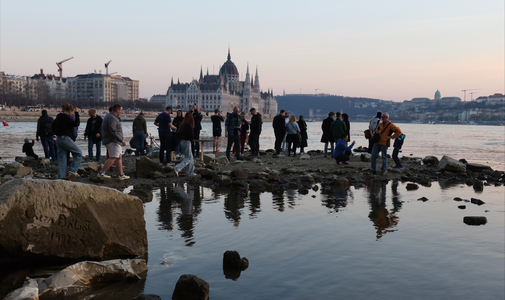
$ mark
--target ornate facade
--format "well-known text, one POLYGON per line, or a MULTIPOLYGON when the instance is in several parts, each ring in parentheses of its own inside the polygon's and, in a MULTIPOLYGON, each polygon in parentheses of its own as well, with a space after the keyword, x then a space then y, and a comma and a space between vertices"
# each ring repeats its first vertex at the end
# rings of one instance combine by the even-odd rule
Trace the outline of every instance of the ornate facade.
POLYGON ((224 112, 231 112, 235 106, 239 107, 241 111, 249 112, 250 108, 255 108, 265 117, 275 116, 277 112, 277 102, 271 90, 267 92, 261 92, 257 68, 254 80, 249 71, 248 65, 244 81, 239 81, 239 73, 237 68, 231 59, 229 50, 227 60, 221 67, 218 75, 203 74, 203 70, 201 68, 199 80, 193 80, 189 83, 174 83, 173 78, 166 94, 166 106, 171 106, 175 109, 179 109, 186 110, 195 103, 205 112, 212 112, 217 108, 224 112))

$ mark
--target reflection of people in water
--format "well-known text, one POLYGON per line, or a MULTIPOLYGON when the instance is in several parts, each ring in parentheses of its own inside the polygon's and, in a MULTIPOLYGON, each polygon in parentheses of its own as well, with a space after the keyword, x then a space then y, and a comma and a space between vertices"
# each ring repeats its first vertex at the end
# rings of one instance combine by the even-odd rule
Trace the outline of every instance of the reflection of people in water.
POLYGON ((281 212, 282 212, 285 210, 284 201, 284 191, 281 189, 277 189, 272 192, 272 197, 273 205, 274 209, 276 209, 281 212))
POLYGON ((396 211, 395 209, 392 209, 390 213, 386 208, 386 183, 382 182, 373 182, 368 186, 369 192, 369 202, 371 211, 368 216, 373 223, 376 230, 376 236, 377 240, 381 238, 387 233, 397 231, 397 229, 392 229, 397 226, 399 221, 399 217, 395 215, 396 211))
POLYGON ((173 224, 174 215, 176 215, 176 222, 181 233, 181 237, 185 239, 186 246, 191 246, 195 243, 194 238, 194 226, 196 222, 195 219, 201 211, 201 200, 200 191, 198 186, 186 185, 186 191, 183 186, 176 185, 160 189, 161 193, 160 202, 160 207, 158 211, 158 219, 161 224, 161 227, 169 231, 173 230, 173 224), (180 213, 176 213, 176 209, 180 209, 180 213))
POLYGON ((238 227, 241 217, 241 209, 245 207, 245 203, 244 198, 245 194, 241 192, 236 191, 232 191, 227 195, 225 195, 225 199, 224 203, 225 207, 225 217, 230 220, 233 220, 234 227, 238 227))
POLYGON ((261 206, 260 197, 260 193, 251 193, 249 196, 250 200, 250 204, 249 208, 250 212, 249 216, 252 218, 257 216, 256 215, 261 211, 260 206, 261 206))

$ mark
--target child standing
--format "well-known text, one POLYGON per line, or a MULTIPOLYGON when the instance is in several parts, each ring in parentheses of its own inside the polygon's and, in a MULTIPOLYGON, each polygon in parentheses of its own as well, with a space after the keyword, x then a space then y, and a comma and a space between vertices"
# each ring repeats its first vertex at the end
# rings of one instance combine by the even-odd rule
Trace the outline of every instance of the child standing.
POLYGON ((394 146, 393 144, 394 149, 393 152, 392 157, 396 165, 396 166, 392 167, 395 169, 399 169, 399 170, 403 169, 403 167, 399 158, 398 159, 398 154, 400 151, 404 142, 404 140, 406 136, 405 134, 402 134, 394 140, 394 146))

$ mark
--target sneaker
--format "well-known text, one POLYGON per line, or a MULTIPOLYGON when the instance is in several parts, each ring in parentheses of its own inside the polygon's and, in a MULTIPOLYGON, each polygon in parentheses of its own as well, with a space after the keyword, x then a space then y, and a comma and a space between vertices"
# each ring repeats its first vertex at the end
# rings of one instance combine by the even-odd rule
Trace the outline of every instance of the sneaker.
POLYGON ((218 151, 214 152, 217 153, 218 153, 218 154, 222 152, 218 151))
POLYGON ((383 172, 381 172, 381 175, 387 175, 387 171, 383 172))
POLYGON ((179 173, 174 167, 174 172, 177 178, 178 176, 179 178, 179 173))
POLYGON ((110 178, 112 177, 102 172, 98 172, 97 177, 102 178, 110 178))
POLYGON ((342 164, 340 162, 336 160, 336 164, 338 165, 342 164))
POLYGON ((349 163, 345 161, 341 163, 344 165, 349 165, 349 163))
POLYGON ((401 166, 394 166, 393 169, 403 170, 402 169, 404 168, 401 166))
POLYGON ((118 176, 118 179, 121 180, 126 180, 130 179, 130 176, 124 175, 126 174, 122 174, 118 176))

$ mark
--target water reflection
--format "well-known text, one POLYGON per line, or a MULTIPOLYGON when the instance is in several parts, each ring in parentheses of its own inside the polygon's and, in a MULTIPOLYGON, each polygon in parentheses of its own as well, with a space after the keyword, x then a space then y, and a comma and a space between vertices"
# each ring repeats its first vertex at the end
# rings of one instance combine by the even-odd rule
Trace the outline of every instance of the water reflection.
POLYGON ((245 206, 245 199, 246 194, 241 191, 231 191, 225 196, 224 200, 224 213, 226 218, 233 222, 234 227, 238 227, 239 225, 242 213, 241 211, 245 206))
POLYGON ((181 236, 185 241, 185 245, 190 247, 195 244, 194 235, 194 228, 197 222, 197 216, 202 212, 201 205, 202 204, 200 187, 186 184, 180 185, 175 184, 171 186, 164 187, 160 189, 160 205, 157 213, 160 224, 160 228, 166 230, 171 231, 174 229, 173 220, 175 219, 178 228, 181 232, 181 236))
MULTIPOLYGON (((392 209, 389 212, 386 208, 386 182, 371 182, 367 187, 369 193, 369 197, 368 201, 370 206, 370 212, 368 216, 373 223, 376 230, 376 239, 378 240, 383 237, 387 233, 397 231, 397 229, 393 229, 398 225, 399 218, 396 214, 399 210, 401 206, 397 207, 394 205, 392 209)), ((397 187, 396 185, 396 192, 398 195, 397 187)))

